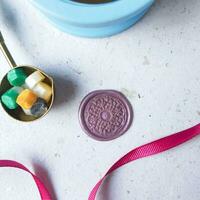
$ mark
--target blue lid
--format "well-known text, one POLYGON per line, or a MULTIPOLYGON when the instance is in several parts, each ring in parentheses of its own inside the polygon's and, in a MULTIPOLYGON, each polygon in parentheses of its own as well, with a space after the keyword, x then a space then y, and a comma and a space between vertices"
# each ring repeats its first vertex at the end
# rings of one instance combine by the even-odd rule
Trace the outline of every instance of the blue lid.
POLYGON ((107 23, 123 19, 133 15, 133 13, 137 14, 143 10, 151 5, 155 0, 116 0, 111 2, 94 4, 80 3, 69 0, 31 0, 38 8, 46 13, 62 20, 68 21, 68 23, 75 24, 79 26, 88 26, 107 23))

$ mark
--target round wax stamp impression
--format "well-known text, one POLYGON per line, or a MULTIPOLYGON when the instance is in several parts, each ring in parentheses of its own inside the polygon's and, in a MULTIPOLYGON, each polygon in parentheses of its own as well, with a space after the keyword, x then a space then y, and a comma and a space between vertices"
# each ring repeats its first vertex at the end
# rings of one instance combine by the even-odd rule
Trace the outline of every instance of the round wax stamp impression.
POLYGON ((120 136, 126 132, 130 126, 132 122, 133 116, 133 111, 131 105, 127 99, 122 93, 112 90, 100 90, 92 92, 85 97, 81 103, 79 110, 79 118, 81 126, 86 133, 93 138, 97 140, 106 141, 114 139, 120 136))

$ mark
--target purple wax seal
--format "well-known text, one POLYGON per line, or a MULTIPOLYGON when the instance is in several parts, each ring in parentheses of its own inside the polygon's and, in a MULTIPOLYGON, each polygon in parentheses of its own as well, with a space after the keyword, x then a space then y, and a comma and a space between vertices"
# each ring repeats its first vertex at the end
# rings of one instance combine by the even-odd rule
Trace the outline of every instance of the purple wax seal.
POLYGON ((81 126, 86 133, 94 139, 102 141, 106 141, 114 139, 120 136, 126 132, 130 126, 132 122, 133 116, 133 111, 131 105, 125 96, 121 93, 117 91, 111 90, 97 90, 99 91, 94 91, 90 93, 83 99, 79 108, 79 119, 81 126))

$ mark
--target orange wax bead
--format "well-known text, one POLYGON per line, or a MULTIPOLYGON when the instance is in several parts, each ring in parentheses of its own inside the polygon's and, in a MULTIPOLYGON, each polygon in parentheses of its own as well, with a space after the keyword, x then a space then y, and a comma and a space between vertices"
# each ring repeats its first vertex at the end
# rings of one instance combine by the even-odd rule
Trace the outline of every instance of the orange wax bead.
POLYGON ((28 89, 26 89, 22 91, 17 98, 17 101, 16 101, 18 105, 19 105, 24 109, 30 109, 32 106, 37 100, 37 95, 30 90, 28 89))

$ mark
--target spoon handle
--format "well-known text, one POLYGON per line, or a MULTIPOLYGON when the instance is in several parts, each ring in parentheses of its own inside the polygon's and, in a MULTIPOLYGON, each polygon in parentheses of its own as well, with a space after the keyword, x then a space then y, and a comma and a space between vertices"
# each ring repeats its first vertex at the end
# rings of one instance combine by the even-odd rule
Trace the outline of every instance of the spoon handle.
POLYGON ((17 66, 13 58, 6 45, 4 41, 3 35, 1 34, 1 30, 0 33, 0 48, 4 55, 7 61, 11 68, 13 68, 17 66))

